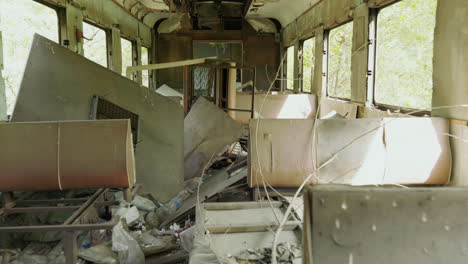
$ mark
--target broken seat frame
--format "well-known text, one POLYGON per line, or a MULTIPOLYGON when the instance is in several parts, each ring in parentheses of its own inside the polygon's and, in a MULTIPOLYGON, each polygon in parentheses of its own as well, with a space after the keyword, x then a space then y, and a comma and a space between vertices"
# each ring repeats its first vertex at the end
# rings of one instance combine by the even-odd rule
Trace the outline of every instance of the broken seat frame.
MULTIPOLYGON (((78 251, 77 240, 78 231, 108 230, 113 228, 120 220, 118 217, 104 223, 86 224, 81 223, 92 207, 99 208, 105 206, 117 205, 118 201, 106 201, 105 194, 110 190, 107 188, 102 188, 97 190, 94 194, 86 198, 60 199, 32 200, 26 200, 31 196, 30 192, 14 200, 11 192, 6 192, 2 193, 2 208, 0 208, 0 216, 15 213, 40 213, 58 211, 74 211, 63 224, 57 225, 43 225, 21 226, 0 226, 0 234, 5 233, 32 232, 43 232, 58 231, 64 232, 64 252, 67 264, 76 263, 78 251), (66 203, 75 205, 67 206, 61 206, 66 203)), ((131 201, 131 198, 138 188, 134 188, 133 192, 128 187, 124 191, 124 197, 127 201, 131 201)), ((11 252, 5 251, 3 254, 3 264, 9 263, 11 256, 11 252)))

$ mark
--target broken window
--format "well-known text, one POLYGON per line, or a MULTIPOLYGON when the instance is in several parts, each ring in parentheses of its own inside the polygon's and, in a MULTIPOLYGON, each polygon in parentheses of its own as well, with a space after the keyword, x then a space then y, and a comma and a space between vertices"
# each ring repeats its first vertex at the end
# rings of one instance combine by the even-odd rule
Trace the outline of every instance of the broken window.
POLYGON ((286 62, 287 66, 286 79, 287 77, 286 84, 286 89, 289 90, 293 90, 294 88, 294 79, 295 81, 294 72, 294 61, 295 47, 294 45, 287 48, 287 57, 286 62))
POLYGON ((4 69, 2 75, 5 81, 5 90, 7 102, 7 113, 11 114, 14 106, 28 56, 34 33, 42 35, 58 43, 59 37, 58 18, 56 10, 47 6, 31 0, 18 0, 12 1, 4 0, 0 0, 0 30, 3 36, 3 49, 4 69))
POLYGON ((133 66, 133 51, 132 42, 126 39, 122 38, 121 39, 121 44, 122 64, 122 75, 125 76, 126 76, 126 72, 128 66, 129 67, 133 66))
POLYGON ((104 30, 85 22, 83 23, 84 45, 84 56, 89 59, 107 68, 107 51, 106 38, 106 34, 104 30))
MULTIPOLYGON (((149 63, 149 49, 145 47, 141 47, 141 65, 148 65, 149 63)), ((142 73, 142 85, 146 87, 149 87, 149 71, 147 70, 143 70, 142 73)))
POLYGON ((303 50, 302 48, 303 56, 303 73, 302 71, 303 79, 303 86, 302 91, 305 92, 310 93, 312 90, 312 85, 314 72, 315 58, 314 59, 315 53, 315 38, 311 38, 306 40, 303 42, 303 50))
POLYGON ((328 96, 343 99, 351 99, 351 68, 352 46, 353 26, 353 22, 351 22, 334 29, 329 32, 328 43, 329 41, 328 54, 328 85, 327 90, 328 96))
POLYGON ((431 109, 433 82, 432 76, 433 68, 433 47, 437 0, 405 0, 384 8, 379 11, 377 19, 377 46, 375 92, 375 103, 420 109, 431 109))

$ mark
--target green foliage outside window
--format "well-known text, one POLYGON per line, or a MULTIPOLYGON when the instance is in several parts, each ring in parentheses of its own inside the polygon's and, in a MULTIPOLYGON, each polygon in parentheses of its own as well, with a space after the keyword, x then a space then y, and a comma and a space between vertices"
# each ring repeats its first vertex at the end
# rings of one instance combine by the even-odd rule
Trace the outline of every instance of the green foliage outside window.
POLYGON ((286 85, 287 83, 286 89, 291 90, 295 89, 294 88, 294 60, 295 46, 289 46, 287 50, 287 78, 286 85))
POLYGON ((303 92, 308 92, 309 94, 312 90, 312 87, 313 77, 315 65, 315 38, 312 38, 305 40, 303 44, 303 73, 302 71, 303 79, 303 92))
POLYGON ((405 0, 382 9, 378 14, 377 37, 377 61, 376 68, 375 101, 379 103, 418 109, 430 109, 432 99, 433 81, 432 77, 433 67, 433 47, 436 9, 437 5, 437 0, 405 0))
POLYGON ((7 102, 7 113, 11 115, 16 100, 25 67, 28 57, 34 33, 37 33, 53 41, 58 42, 58 16, 55 10, 44 5, 31 0, 0 0, 0 30, 2 34, 4 68, 2 75, 5 81, 5 90, 7 102))
POLYGON ((122 38, 121 39, 121 44, 122 64, 122 75, 125 76, 127 67, 129 67, 133 66, 132 47, 132 42, 126 39, 122 38))
MULTIPOLYGON (((148 63, 149 53, 148 48, 144 47, 141 47, 141 65, 148 65, 148 63)), ((144 70, 143 72, 142 70, 142 85, 146 87, 149 87, 149 72, 148 70, 144 70)))
POLYGON ((353 21, 330 31, 329 36, 329 46, 328 69, 328 96, 347 99, 351 99, 351 67, 352 47, 353 25, 353 21))
POLYGON ((83 25, 83 33, 85 38, 84 41, 84 56, 89 59, 103 66, 103 67, 107 67, 107 54, 106 35, 105 31, 88 23, 84 22, 83 25))

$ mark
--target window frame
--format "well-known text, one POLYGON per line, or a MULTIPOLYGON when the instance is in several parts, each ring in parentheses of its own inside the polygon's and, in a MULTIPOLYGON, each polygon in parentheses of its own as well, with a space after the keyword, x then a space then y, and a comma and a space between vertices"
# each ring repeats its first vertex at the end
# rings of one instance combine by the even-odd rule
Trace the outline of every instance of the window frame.
MULTIPOLYGON (((123 51, 122 40, 125 40, 130 42, 131 46, 131 66, 137 66, 138 64, 138 60, 136 52, 137 47, 136 46, 136 41, 133 40, 123 35, 120 35, 120 44, 121 42, 120 48, 122 68, 122 76, 126 77, 126 68, 124 68, 123 59, 123 51)), ((137 80, 136 73, 135 71, 132 75, 130 80, 135 81, 137 80)))
POLYGON ((284 91, 294 91, 295 87, 294 85, 296 76, 294 76, 295 68, 294 58, 296 46, 293 44, 284 49, 286 53, 285 62, 287 63, 284 63, 285 65, 284 83, 285 88, 284 91), (292 67, 293 73, 292 72, 293 78, 293 83, 291 88, 288 87, 288 80, 289 82, 288 75, 288 69, 291 64, 290 63, 292 63, 292 67), (293 56, 292 54, 293 61, 291 62, 289 60, 289 49, 292 48, 293 48, 293 56))
POLYGON ((380 12, 384 9, 393 5, 400 3, 403 0, 396 0, 398 1, 391 2, 377 8, 370 8, 369 23, 369 36, 370 42, 369 46, 368 67, 368 77, 367 100, 371 105, 377 109, 382 111, 386 111, 397 112, 403 114, 409 114, 413 116, 431 116, 432 111, 401 106, 382 103, 378 103, 375 96, 377 87, 376 85, 377 63, 377 57, 378 31, 378 17, 380 12))
MULTIPOLYGON (((151 56, 152 52, 151 48, 148 47, 144 45, 141 45, 140 48, 140 58, 139 65, 144 65, 142 64, 143 58, 143 49, 146 49, 147 51, 147 58, 148 64, 151 64, 151 56)), ((147 70, 148 72, 148 84, 147 88, 151 88, 152 79, 151 78, 152 74, 152 70, 147 70)), ((143 70, 142 73, 142 85, 146 87, 143 83, 143 70)))
MULTIPOLYGON (((110 69, 109 55, 109 42, 108 44, 109 38, 109 30, 106 28, 95 23, 95 22, 85 19, 83 19, 83 24, 86 23, 99 29, 103 30, 105 35, 105 39, 106 57, 106 68, 109 69, 110 69)), ((84 55, 86 51, 84 47, 84 42, 83 45, 83 57, 85 57, 84 55)))
POLYGON ((300 93, 307 94, 313 94, 313 87, 314 77, 316 66, 315 54, 317 46, 316 45, 316 38, 315 34, 311 36, 302 40, 300 40, 300 50, 299 48, 300 56, 299 65, 300 93), (311 88, 310 92, 304 90, 304 43, 309 40, 310 40, 313 39, 314 41, 314 51, 313 58, 314 56, 313 70, 311 73, 311 82, 310 84, 311 88))
MULTIPOLYGON (((351 19, 332 28, 325 30, 324 35, 324 57, 326 57, 326 66, 324 69, 325 77, 324 75, 325 80, 325 84, 326 84, 324 88, 326 97, 330 99, 338 100, 347 102, 351 102, 352 92, 352 80, 351 83, 351 94, 350 98, 344 98, 335 96, 331 96, 329 93, 329 81, 330 49, 330 35, 331 31, 337 29, 350 23, 354 23, 354 20, 355 19, 351 19)), ((352 70, 350 67, 351 77, 352 79, 352 70)), ((353 42, 353 37, 352 35, 351 41, 353 42)), ((353 25, 353 33, 354 31, 354 24, 353 25)), ((352 66, 352 61, 351 63, 351 68, 352 66)), ((352 42, 351 45, 353 44, 352 42)))

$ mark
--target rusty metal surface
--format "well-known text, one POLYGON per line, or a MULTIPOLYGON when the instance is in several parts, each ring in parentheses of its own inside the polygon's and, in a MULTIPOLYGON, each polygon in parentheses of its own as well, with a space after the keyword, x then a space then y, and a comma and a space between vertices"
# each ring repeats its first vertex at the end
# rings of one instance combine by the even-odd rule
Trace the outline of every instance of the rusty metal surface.
POLYGON ((49 190, 83 188, 128 187, 134 183, 135 179, 133 151, 133 147, 130 130, 130 124, 128 120, 102 120, 98 121, 52 122, 10 123, 0 124, 0 143, 2 147, 0 154, 0 190, 4 191, 15 190, 49 190))

